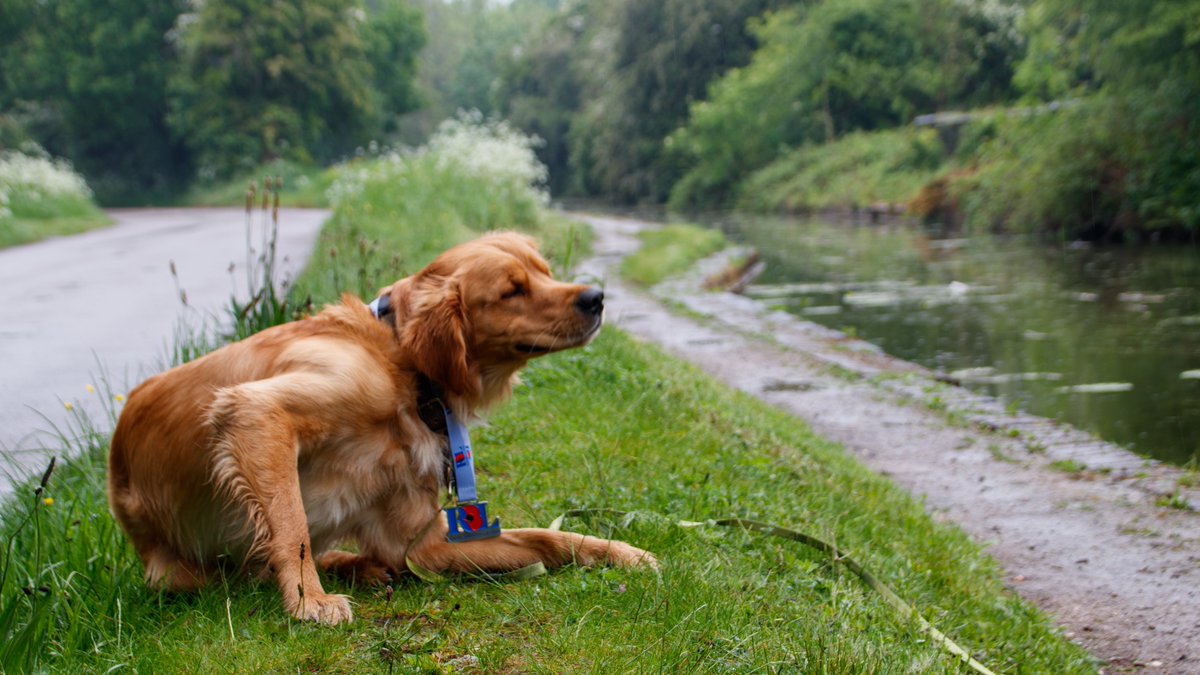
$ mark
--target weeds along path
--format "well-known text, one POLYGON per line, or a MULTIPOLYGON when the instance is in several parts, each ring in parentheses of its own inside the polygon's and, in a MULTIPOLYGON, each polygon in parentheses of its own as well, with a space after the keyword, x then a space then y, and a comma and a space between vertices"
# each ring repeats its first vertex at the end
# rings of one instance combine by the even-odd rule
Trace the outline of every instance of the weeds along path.
MULTIPOLYGON (((246 292, 247 234, 245 213, 238 209, 141 209, 108 211, 116 224, 104 229, 0 251, 0 470, 0 495, 8 491, 11 473, 44 468, 47 453, 42 447, 60 448, 51 430, 68 422, 67 402, 96 420, 105 420, 105 410, 119 395, 168 364, 176 332, 184 321, 192 328, 220 323, 232 292, 246 292), (187 307, 181 303, 180 291, 186 292, 187 307), (173 262, 179 285, 170 271, 173 262)), ((277 247, 281 278, 293 278, 306 262, 327 211, 282 209, 277 247)), ((264 220, 255 214, 250 243, 260 253, 264 220)))
MULTIPOLYGON (((1196 490, 1179 485, 1179 470, 1150 463, 1069 427, 1003 409, 998 403, 940 383, 921 367, 889 357, 859 340, 767 309, 744 297, 699 291, 703 268, 690 278, 664 284, 646 294, 620 281, 617 270, 620 260, 638 247, 637 232, 655 224, 576 214, 596 231, 595 255, 581 271, 605 279, 609 322, 642 339, 658 344, 728 384, 799 416, 821 435, 841 443, 852 455, 908 490, 936 516, 959 525, 1001 563, 1011 588, 1054 616, 1069 636, 1109 663, 1105 673, 1147 669, 1153 672, 1200 673, 1200 513, 1156 505, 1168 491, 1200 505, 1196 490), (1079 470, 1081 453, 1091 469, 1079 470)), ((710 270, 722 262, 710 258, 710 270)))

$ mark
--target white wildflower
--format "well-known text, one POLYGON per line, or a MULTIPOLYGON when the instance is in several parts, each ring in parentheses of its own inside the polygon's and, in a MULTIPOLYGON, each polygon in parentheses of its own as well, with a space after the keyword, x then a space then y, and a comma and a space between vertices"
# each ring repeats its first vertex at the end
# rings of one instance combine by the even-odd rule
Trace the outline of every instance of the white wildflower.
POLYGON ((13 216, 13 208, 19 208, 18 204, 33 204, 45 201, 69 199, 88 200, 92 199, 92 192, 82 177, 74 171, 68 162, 51 158, 38 147, 36 152, 28 154, 23 152, 7 151, 0 152, 0 218, 13 216))
POLYGON ((438 170, 451 171, 490 183, 500 189, 526 195, 542 205, 550 199, 544 187, 548 177, 547 169, 537 158, 534 150, 542 141, 512 128, 508 123, 501 120, 487 119, 478 111, 461 112, 455 117, 443 121, 425 146, 414 150, 385 150, 372 142, 370 153, 381 152, 377 161, 354 161, 342 166, 326 195, 332 206, 360 199, 367 182, 382 182, 401 186, 415 161, 432 161, 438 170))
POLYGON ((486 120, 479 111, 460 111, 457 117, 444 120, 423 151, 432 155, 444 166, 454 165, 470 175, 506 185, 520 185, 540 189, 548 178, 547 168, 537 160, 534 148, 541 144, 540 139, 520 133, 503 120, 486 120))

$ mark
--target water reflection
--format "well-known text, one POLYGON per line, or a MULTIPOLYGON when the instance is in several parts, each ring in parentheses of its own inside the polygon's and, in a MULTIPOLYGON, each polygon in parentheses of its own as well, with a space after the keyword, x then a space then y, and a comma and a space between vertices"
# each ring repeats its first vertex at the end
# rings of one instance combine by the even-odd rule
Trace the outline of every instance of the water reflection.
POLYGON ((1200 451, 1200 360, 1200 250, 1194 246, 1102 248, 999 237, 939 238, 905 225, 861 225, 746 216, 711 217, 732 239, 756 246, 769 266, 753 292, 766 302, 822 324, 857 334, 895 355, 958 376, 969 387, 995 395, 1033 413, 1064 420, 1148 455, 1176 463, 1194 461, 1200 451))

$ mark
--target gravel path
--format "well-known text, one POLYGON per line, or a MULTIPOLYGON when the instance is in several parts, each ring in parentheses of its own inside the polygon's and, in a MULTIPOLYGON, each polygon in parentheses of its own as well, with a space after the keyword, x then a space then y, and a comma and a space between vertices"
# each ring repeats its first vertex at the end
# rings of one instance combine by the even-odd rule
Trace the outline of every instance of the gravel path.
MULTIPOLYGON (((778 312, 738 295, 699 292, 699 279, 725 265, 721 259, 706 260, 692 277, 642 293, 621 283, 615 269, 621 258, 637 248, 636 231, 654 225, 638 221, 578 215, 596 229, 596 255, 581 271, 605 278, 609 321, 623 329, 690 361, 718 379, 801 417, 820 435, 836 441, 871 468, 886 475, 923 501, 934 517, 958 524, 1002 564, 1010 588, 1054 616, 1068 636, 1108 663, 1103 672, 1200 673, 1200 514, 1154 505, 1161 495, 1179 490, 1180 470, 1146 461, 1076 429, 1024 414, 1010 414, 997 402, 939 382, 924 368, 886 356, 869 344, 778 312), (1066 459, 1087 464, 1088 470, 1070 473, 1054 469, 1051 463, 1066 459), (667 303, 684 307, 687 314, 666 310, 667 303)), ((1184 490, 1192 504, 1200 504, 1196 489, 1184 490)))
MULTIPOLYGON (((8 474, 40 469, 46 462, 46 447, 57 449, 56 439, 47 431, 66 422, 65 402, 71 402, 107 425, 96 394, 87 393, 87 384, 100 388, 102 371, 107 373, 114 394, 123 392, 163 366, 181 317, 194 324, 220 317, 234 287, 246 291, 246 230, 244 213, 237 209, 148 209, 109 211, 115 225, 83 234, 0 250, 0 455, 9 462, 0 476, 0 495, 9 489, 8 474), (173 260, 190 309, 184 310, 168 267, 173 260)), ((328 215, 325 211, 283 209, 277 250, 284 271, 294 276, 307 259, 320 226, 328 215)), ((256 216, 252 242, 261 242, 261 226, 256 216)))

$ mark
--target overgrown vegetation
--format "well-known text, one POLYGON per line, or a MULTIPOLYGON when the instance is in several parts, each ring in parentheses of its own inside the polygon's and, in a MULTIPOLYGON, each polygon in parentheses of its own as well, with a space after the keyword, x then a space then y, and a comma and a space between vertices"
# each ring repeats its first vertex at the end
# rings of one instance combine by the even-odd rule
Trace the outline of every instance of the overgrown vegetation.
POLYGON ((342 166, 338 165, 323 169, 311 165, 281 159, 277 159, 225 181, 216 181, 195 187, 182 197, 182 203, 189 206, 217 207, 222 206, 239 206, 244 203, 248 186, 257 183, 264 175, 282 180, 281 196, 283 203, 289 207, 328 207, 327 193, 342 166))
POLYGON ((891 127, 908 122, 916 112, 992 101, 1008 95, 1012 63, 1021 44, 1011 31, 1014 13, 990 12, 983 3, 942 0, 858 0, 800 5, 770 15, 753 25, 761 44, 748 66, 731 72, 710 86, 708 101, 693 104, 687 124, 670 138, 671 146, 678 149, 690 169, 672 189, 671 202, 676 208, 720 206, 730 201, 738 182, 791 148, 834 140, 847 132, 891 127))
POLYGON ((299 3, 123 0, 101 6, 91 0, 7 0, 0 38, 13 47, 0 56, 0 147, 10 147, 13 128, 77 165, 105 204, 175 201, 189 189, 197 202, 223 201, 223 182, 279 159, 314 168, 370 154, 371 143, 422 145, 435 130, 435 123, 458 110, 480 110, 537 137, 551 193, 624 203, 668 203, 675 210, 743 208, 795 211, 915 200, 914 212, 930 220, 980 230, 1035 231, 1082 238, 1194 237, 1200 224, 1200 134, 1196 134, 1200 63, 1191 26, 1200 20, 1200 0, 838 0, 513 0, 305 0, 299 3), (938 119, 941 162, 932 136, 908 129, 917 114, 968 111, 971 121, 938 119))
POLYGON ((901 129, 851 133, 832 143, 805 146, 789 153, 747 177, 737 188, 736 206, 746 210, 799 212, 845 208, 861 208, 879 204, 898 205, 901 210, 923 187, 945 174, 948 162, 941 142, 933 130, 901 129))
POLYGON ((226 179, 277 158, 323 164, 346 156, 395 127, 396 118, 419 103, 413 86, 416 54, 425 38, 421 17, 402 0, 306 0, 281 4, 263 0, 190 2, 59 0, 38 3, 13 0, 5 2, 0 39, 7 47, 0 57, 0 122, 21 126, 54 155, 68 158, 81 170, 105 203, 135 204, 169 199, 192 183, 226 179))
POLYGON ((534 141, 500 122, 491 122, 470 114, 444 122, 429 143, 416 151, 392 153, 373 161, 356 163, 342 167, 328 194, 335 212, 320 234, 314 254, 293 292, 302 297, 333 299, 343 290, 371 299, 380 287, 407 273, 414 272, 444 249, 475 234, 498 229, 518 229, 536 234, 549 257, 569 261, 587 241, 586 232, 542 210, 548 197, 543 190, 545 167, 538 163, 533 152, 534 141))
MULTIPOLYGON (((514 585, 459 579, 428 586, 407 576, 388 589, 331 588, 354 595, 358 621, 334 629, 293 622, 281 611, 275 584, 233 577, 197 595, 171 597, 146 591, 139 564, 105 507, 103 470, 107 439, 84 419, 65 434, 75 459, 57 468, 39 491, 37 477, 18 488, 3 514, 0 592, 0 669, 80 672, 126 667, 152 672, 184 670, 382 672, 402 671, 787 669, 834 672, 961 672, 959 665, 859 581, 811 550, 737 531, 681 529, 673 521, 739 515, 794 526, 824 538, 851 553, 983 662, 1008 672, 1095 672, 1091 658, 1065 640, 1040 616, 1005 590, 995 567, 963 533, 930 520, 916 502, 790 417, 711 381, 680 363, 609 328, 592 347, 536 361, 512 402, 476 433, 482 489, 507 526, 544 525, 570 507, 611 507, 640 513, 624 522, 572 521, 571 529, 630 540, 655 552, 665 562, 662 573, 568 569, 514 585)), ((341 288, 370 290, 422 265, 444 247, 494 226, 528 229, 559 243, 548 248, 561 268, 579 234, 543 217, 540 191, 529 184, 530 148, 503 126, 458 121, 419 153, 366 164, 334 188, 335 216, 298 288, 317 302, 333 301, 341 288), (486 193, 455 208, 436 197, 464 190, 486 193), (488 156, 516 171, 478 173, 471 167, 488 156)))
POLYGON ((0 151, 0 248, 36 241, 51 236, 74 234, 106 224, 109 220, 94 204, 90 188, 68 163, 51 158, 35 146, 27 146, 31 152, 0 151))

